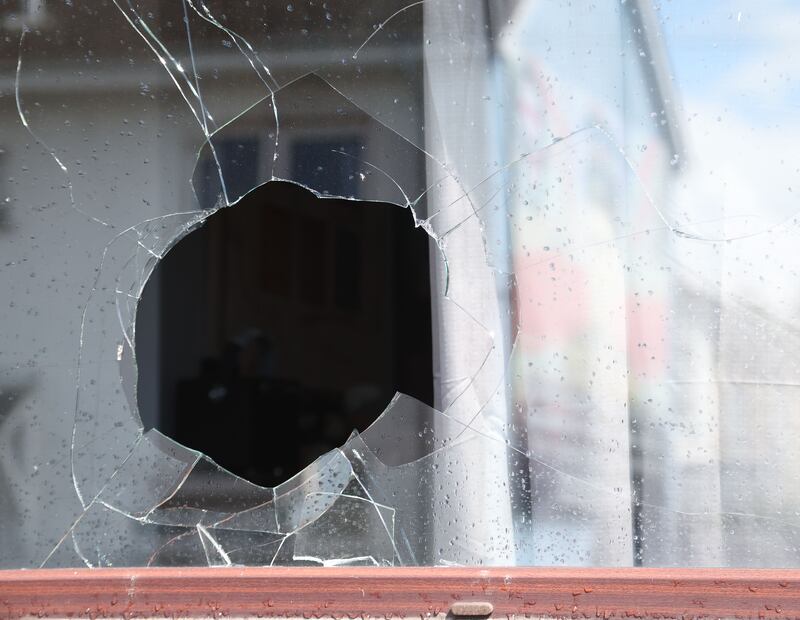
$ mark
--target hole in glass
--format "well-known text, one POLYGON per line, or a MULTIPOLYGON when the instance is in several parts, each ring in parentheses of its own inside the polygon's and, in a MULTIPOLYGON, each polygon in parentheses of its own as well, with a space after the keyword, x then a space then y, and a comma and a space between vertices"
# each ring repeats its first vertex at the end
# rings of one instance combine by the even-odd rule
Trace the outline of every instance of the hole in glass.
POLYGON ((409 211, 386 203, 321 198, 294 184, 273 181, 248 194, 235 206, 217 211, 204 225, 178 242, 158 265, 144 290, 137 319, 138 398, 143 423, 210 457, 229 470, 257 484, 272 486, 290 477, 321 454, 344 443, 352 429, 364 430, 381 412, 397 390, 431 404, 433 399, 428 234, 414 227, 409 211))

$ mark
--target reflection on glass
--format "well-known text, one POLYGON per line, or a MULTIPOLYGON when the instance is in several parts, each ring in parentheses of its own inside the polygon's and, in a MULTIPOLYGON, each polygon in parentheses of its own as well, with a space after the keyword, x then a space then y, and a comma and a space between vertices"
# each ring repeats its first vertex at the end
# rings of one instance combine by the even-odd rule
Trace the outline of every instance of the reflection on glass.
POLYGON ((0 5, 0 71, 0 274, 3 290, 0 368, 0 566, 241 565, 393 565, 796 566, 798 562, 798 356, 800 342, 796 200, 798 190, 796 48, 800 12, 791 2, 735 3, 628 0, 591 6, 529 0, 479 2, 245 3, 114 0, 110 4, 31 2, 0 5))

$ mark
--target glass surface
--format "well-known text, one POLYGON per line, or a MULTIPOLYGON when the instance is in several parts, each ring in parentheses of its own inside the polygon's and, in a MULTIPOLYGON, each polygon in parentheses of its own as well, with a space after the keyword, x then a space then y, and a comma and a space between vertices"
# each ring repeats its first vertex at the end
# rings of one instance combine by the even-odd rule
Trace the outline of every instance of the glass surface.
MULTIPOLYGON (((798 200, 800 163, 799 8, 791 2, 478 0, 253 2, 128 0, 0 2, 0 567, 191 565, 343 565, 798 566, 800 562, 800 316, 798 200), (325 305, 341 319, 376 310, 364 302, 375 278, 386 278, 381 305, 414 314, 431 352, 414 345, 398 364, 422 364, 432 403, 401 393, 378 404, 369 390, 347 392, 363 422, 338 449, 311 446, 309 427, 263 422, 264 452, 281 443, 302 446, 307 464, 299 472, 274 470, 284 481, 273 487, 236 475, 172 436, 162 386, 182 373, 169 353, 170 331, 212 312, 213 302, 168 308, 172 283, 201 281, 191 259, 170 271, 172 279, 155 275, 171 248, 197 242, 228 209, 236 209, 275 181, 294 184, 314 201, 264 219, 271 244, 252 253, 268 294, 295 292, 303 309, 325 305), (361 208, 396 208, 426 240, 408 264, 430 264, 421 292, 368 258, 390 238, 378 220, 347 215, 345 200, 361 208), (312 213, 337 200, 330 231, 312 213), (321 264, 330 264, 330 287, 317 278, 321 264), (389 303, 400 295, 419 295, 419 303, 389 303), (276 266, 295 256, 291 274, 276 266), (347 276, 362 263, 373 270, 347 276)), ((205 438, 243 435, 222 409, 215 427, 197 430, 205 438)), ((392 367, 387 347, 375 346, 364 366, 392 367)), ((200 257, 209 264, 239 248, 210 233, 225 246, 200 257)), ((263 420, 293 414, 272 401, 263 420)), ((306 356, 308 375, 323 376, 313 353, 306 356)), ((358 333, 347 337, 356 347, 374 336, 358 333)), ((236 283, 226 262, 220 282, 236 283)), ((220 347, 236 333, 214 335, 220 347)))

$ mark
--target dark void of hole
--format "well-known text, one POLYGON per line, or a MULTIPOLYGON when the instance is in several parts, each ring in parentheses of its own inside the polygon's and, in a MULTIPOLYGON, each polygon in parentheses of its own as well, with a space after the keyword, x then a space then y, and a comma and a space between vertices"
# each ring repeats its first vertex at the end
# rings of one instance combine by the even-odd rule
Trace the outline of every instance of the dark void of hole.
POLYGON ((137 325, 138 390, 141 414, 146 428, 153 426, 185 445, 204 452, 222 466, 255 483, 271 487, 281 482, 327 451, 343 444, 353 429, 364 430, 379 415, 397 390, 431 405, 433 397, 428 236, 414 227, 410 211, 391 204, 316 198, 311 192, 290 183, 272 182, 251 192, 235 206, 218 211, 200 228, 178 241, 156 268, 143 293, 137 325))

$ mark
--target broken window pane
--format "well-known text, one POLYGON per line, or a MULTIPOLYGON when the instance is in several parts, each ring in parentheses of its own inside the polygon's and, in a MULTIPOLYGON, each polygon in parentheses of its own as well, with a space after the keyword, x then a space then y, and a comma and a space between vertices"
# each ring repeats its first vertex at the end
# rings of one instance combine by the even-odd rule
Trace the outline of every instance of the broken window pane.
POLYGON ((154 427, 183 444, 200 450, 230 471, 260 485, 272 486, 285 480, 324 453, 344 444, 353 428, 367 428, 398 390, 432 405, 430 291, 427 234, 414 226, 408 211, 389 204, 319 198, 297 185, 276 181, 252 191, 232 209, 223 209, 208 218, 204 226, 179 242, 156 267, 139 301, 136 340, 137 360, 149 349, 149 373, 138 376, 138 401, 144 428, 154 427))
POLYGON ((794 40, 800 14, 790 3, 677 3, 637 0, 591 5, 526 0, 243 3, 141 0, 0 3, 3 85, 0 89, 0 277, 2 281, 0 379, 0 567, 166 565, 524 565, 797 566, 798 560, 797 344, 800 340, 796 201, 798 116, 794 40), (342 376, 349 387, 323 395, 342 376))

